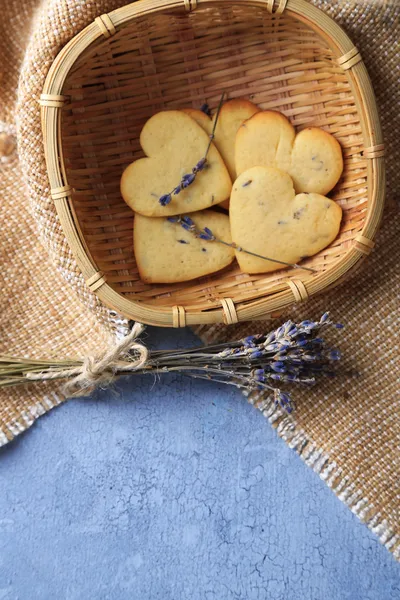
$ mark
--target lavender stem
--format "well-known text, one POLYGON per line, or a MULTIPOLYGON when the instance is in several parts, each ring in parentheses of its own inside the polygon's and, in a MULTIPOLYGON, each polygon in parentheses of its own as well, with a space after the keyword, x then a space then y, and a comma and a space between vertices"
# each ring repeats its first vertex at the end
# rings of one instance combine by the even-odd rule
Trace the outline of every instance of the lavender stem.
POLYGON ((225 96, 225 92, 223 92, 220 99, 216 114, 215 119, 207 148, 205 153, 204 158, 206 158, 212 143, 215 136, 215 132, 219 116, 220 111, 222 107, 223 101, 225 96))
POLYGON ((234 243, 228 243, 218 238, 215 238, 216 243, 217 242, 233 248, 238 251, 261 259, 266 260, 287 266, 294 268, 306 270, 313 273, 317 272, 316 270, 308 267, 302 266, 296 263, 292 264, 277 259, 273 259, 247 250, 241 247, 239 247, 234 243))

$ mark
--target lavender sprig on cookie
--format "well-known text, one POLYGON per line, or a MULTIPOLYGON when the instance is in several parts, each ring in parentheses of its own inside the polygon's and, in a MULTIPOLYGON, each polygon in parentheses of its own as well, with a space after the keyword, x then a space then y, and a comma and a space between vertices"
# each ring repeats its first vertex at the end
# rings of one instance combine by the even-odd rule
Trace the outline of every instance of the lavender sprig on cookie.
MULTIPOLYGON (((215 130, 217 125, 219 114, 224 100, 225 92, 221 96, 216 115, 212 131, 209 137, 209 142, 204 155, 192 169, 190 173, 184 174, 179 184, 173 188, 171 192, 163 195, 158 199, 161 206, 167 206, 172 200, 172 195, 178 195, 183 190, 190 186, 195 180, 197 175, 207 167, 207 156, 213 140, 215 136, 215 130)), ((201 110, 203 111, 203 107, 207 106, 209 112, 208 105, 204 105, 201 110)), ((207 114, 204 109, 205 114, 207 114)))
POLYGON ((178 224, 186 230, 192 233, 196 237, 202 240, 219 243, 232 248, 236 251, 241 252, 265 260, 286 266, 298 269, 304 269, 315 274, 316 270, 309 267, 302 266, 296 263, 290 263, 255 253, 248 250, 238 245, 234 242, 227 242, 215 236, 211 230, 207 227, 200 229, 196 226, 195 222, 187 215, 180 215, 176 216, 172 216, 167 218, 169 222, 178 224))

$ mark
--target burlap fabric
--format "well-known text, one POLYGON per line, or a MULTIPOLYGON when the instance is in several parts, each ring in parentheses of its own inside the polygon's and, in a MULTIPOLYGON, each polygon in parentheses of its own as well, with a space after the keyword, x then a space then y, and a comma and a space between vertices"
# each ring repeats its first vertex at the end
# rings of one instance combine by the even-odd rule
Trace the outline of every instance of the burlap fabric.
MULTIPOLYGON (((103 349, 117 336, 126 332, 126 321, 107 309, 88 291, 66 243, 50 198, 42 145, 38 100, 48 68, 62 46, 97 16, 124 4, 123 0, 0 0, 2 14, 0 43, 2 79, 0 89, 0 195, 1 199, 0 274, 0 352, 35 357, 62 357, 91 354, 103 349)), ((376 534, 387 547, 400 559, 399 410, 398 317, 400 241, 399 215, 393 210, 386 214, 376 249, 357 276, 337 289, 290 312, 292 318, 317 317, 327 309, 346 326, 339 343, 345 354, 345 366, 358 367, 358 378, 341 378, 312 391, 296 392, 297 410, 290 420, 260 397, 250 397, 276 427, 278 432, 376 534)), ((387 149, 388 197, 393 200, 400 190, 397 147, 400 134, 397 42, 399 35, 399 10, 393 2, 341 1, 336 3, 314 0, 316 4, 338 21, 347 31, 361 51, 373 81, 381 113, 387 149)), ((36 418, 64 399, 56 384, 37 384, 33 388, 4 391, 0 396, 0 444, 5 444, 30 426, 36 418)), ((258 323, 229 329, 219 326, 197 329, 204 340, 225 339, 271 325, 258 323)))

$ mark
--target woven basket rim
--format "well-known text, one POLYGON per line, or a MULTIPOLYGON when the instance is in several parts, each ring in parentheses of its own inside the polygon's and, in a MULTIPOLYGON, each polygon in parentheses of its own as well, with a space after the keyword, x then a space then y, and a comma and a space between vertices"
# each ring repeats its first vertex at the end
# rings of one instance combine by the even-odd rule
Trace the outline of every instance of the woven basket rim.
POLYGON ((68 184, 63 158, 61 136, 61 109, 66 98, 62 93, 64 84, 70 71, 81 54, 96 40, 102 36, 108 38, 119 28, 136 18, 173 10, 185 12, 211 7, 232 5, 231 0, 140 0, 98 17, 89 25, 68 42, 56 57, 49 70, 40 100, 43 136, 47 169, 52 196, 62 228, 79 267, 88 286, 106 305, 127 317, 148 324, 165 327, 219 323, 233 323, 276 316, 288 306, 337 285, 370 251, 382 217, 385 191, 384 154, 383 139, 374 94, 366 68, 357 49, 342 28, 321 10, 303 0, 237 0, 233 4, 264 8, 270 13, 286 13, 310 27, 327 43, 337 61, 347 76, 359 116, 364 144, 364 156, 368 160, 368 196, 367 211, 362 230, 342 258, 331 267, 308 280, 287 280, 288 285, 277 285, 263 298, 253 300, 236 308, 233 299, 221 300, 221 307, 208 310, 185 309, 181 306, 155 307, 126 298, 109 285, 90 254, 70 200, 72 189, 68 184))

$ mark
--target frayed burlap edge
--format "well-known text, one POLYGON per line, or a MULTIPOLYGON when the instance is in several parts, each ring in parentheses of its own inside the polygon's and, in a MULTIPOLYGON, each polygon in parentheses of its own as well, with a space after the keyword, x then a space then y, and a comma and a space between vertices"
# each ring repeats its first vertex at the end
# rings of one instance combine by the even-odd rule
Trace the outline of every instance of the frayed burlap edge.
POLYGON ((67 399, 61 393, 57 393, 53 391, 49 391, 49 393, 44 393, 41 400, 39 400, 28 406, 21 412, 18 418, 12 418, 5 428, 0 429, 0 448, 13 440, 17 436, 24 432, 32 426, 37 419, 65 401, 67 399))
POLYGON ((258 393, 246 395, 249 403, 257 408, 275 429, 279 437, 283 439, 300 457, 308 467, 312 469, 328 486, 335 494, 378 538, 381 543, 393 554, 394 558, 400 561, 400 537, 376 508, 350 480, 341 467, 331 459, 328 453, 320 449, 316 443, 306 435, 302 429, 297 427, 292 417, 287 415, 270 400, 264 398, 258 393))

